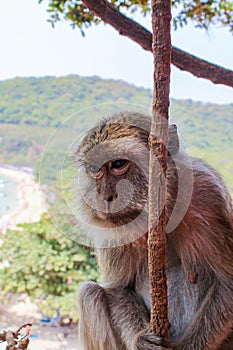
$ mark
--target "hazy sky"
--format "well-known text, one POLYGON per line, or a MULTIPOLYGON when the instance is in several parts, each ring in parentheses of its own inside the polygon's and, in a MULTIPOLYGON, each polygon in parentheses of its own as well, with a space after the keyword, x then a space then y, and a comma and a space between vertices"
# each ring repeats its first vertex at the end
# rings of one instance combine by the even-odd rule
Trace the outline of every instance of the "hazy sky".
MULTIPOLYGON (((67 21, 59 24, 53 29, 47 21, 48 15, 46 11, 47 0, 43 0, 45 4, 39 5, 37 0, 13 0, 9 1, 1 1, 0 24, 0 41, 1 45, 0 64, 0 81, 18 76, 37 76, 54 75, 59 76, 71 74, 77 74, 83 76, 97 75, 104 78, 122 79, 135 85, 152 88, 153 69, 152 64, 152 54, 143 50, 129 39, 121 36, 109 26, 103 25, 86 30, 86 38, 82 37, 78 29, 72 30, 67 21)), ((233 69, 233 37, 228 30, 221 28, 214 28, 208 33, 203 30, 186 27, 172 32, 172 43, 179 48, 220 65, 233 69)), ((171 79, 171 97, 223 103, 233 103, 233 88, 213 84, 203 79, 198 79, 173 67, 171 79)), ((149 19, 143 22, 147 27, 151 24, 149 19)))

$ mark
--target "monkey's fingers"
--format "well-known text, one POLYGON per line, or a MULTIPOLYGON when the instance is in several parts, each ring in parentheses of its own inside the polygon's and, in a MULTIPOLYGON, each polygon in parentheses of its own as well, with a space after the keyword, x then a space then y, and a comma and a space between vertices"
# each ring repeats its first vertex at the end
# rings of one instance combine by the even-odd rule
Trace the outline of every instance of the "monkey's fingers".
POLYGON ((135 348, 134 350, 174 350, 171 348, 167 346, 165 339, 162 338, 157 336, 151 332, 149 331, 144 331, 139 333, 136 341, 135 348))

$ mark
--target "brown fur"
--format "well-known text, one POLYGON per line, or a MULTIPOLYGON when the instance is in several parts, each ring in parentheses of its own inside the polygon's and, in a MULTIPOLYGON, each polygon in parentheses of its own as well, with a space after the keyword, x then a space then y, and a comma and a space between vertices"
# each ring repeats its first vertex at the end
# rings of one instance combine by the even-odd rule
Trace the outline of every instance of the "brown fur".
MULTIPOLYGON (((215 170, 199 159, 192 159, 193 189, 188 209, 182 220, 176 228, 167 234, 167 270, 170 331, 172 348, 179 350, 233 350, 233 220, 231 199, 220 177, 215 170)), ((81 342, 84 350, 143 350, 164 349, 163 340, 148 332, 150 303, 149 298, 149 284, 146 239, 147 235, 145 230, 143 237, 139 234, 134 242, 130 241, 125 245, 107 248, 103 246, 96 249, 103 282, 101 286, 93 283, 84 284, 79 291, 80 327, 81 342)), ((142 228, 143 222, 130 226, 129 233, 123 226, 133 220, 140 210, 145 212, 144 220, 147 216, 147 210, 143 209, 147 200, 148 186, 146 176, 133 161, 123 178, 133 183, 136 190, 126 208, 120 211, 120 215, 103 219, 97 214, 102 202, 106 205, 106 198, 115 197, 108 204, 109 212, 114 211, 114 205, 126 199, 116 194, 117 177, 110 173, 111 159, 124 158, 126 153, 148 168, 148 151, 145 155, 143 146, 147 147, 150 124, 149 118, 139 114, 122 113, 100 124, 89 132, 77 153, 78 163, 87 168, 88 162, 93 161, 90 156, 103 167, 104 176, 87 187, 86 198, 79 196, 81 212, 87 222, 116 231, 116 236, 121 236, 118 243, 124 241, 124 237, 142 228), (92 208, 84 201, 88 198, 93 201, 91 188, 97 188, 98 200, 96 201, 97 209, 92 208), (121 146, 114 144, 104 149, 105 142, 110 140, 120 140, 121 146), (97 145, 103 148, 94 155, 90 151, 97 145), (131 146, 128 138, 137 143, 139 147, 131 146), (107 151, 108 162, 100 160, 107 151)), ((186 171, 190 170, 190 166, 178 151, 179 143, 175 127, 170 127, 170 138, 167 177, 167 196, 166 205, 168 222, 172 214, 178 195, 178 167, 182 170, 182 185, 186 183, 186 171), (177 157, 175 163, 171 156, 177 157)), ((183 187, 182 194, 185 198, 190 190, 183 187)), ((85 224, 79 228, 85 233, 85 224)))

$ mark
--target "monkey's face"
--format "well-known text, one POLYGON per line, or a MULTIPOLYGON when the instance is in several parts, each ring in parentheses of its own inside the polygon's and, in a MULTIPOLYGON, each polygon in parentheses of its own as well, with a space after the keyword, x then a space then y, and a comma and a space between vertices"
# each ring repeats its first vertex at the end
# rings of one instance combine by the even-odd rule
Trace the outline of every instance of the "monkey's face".
MULTIPOLYGON (((124 227, 124 232, 128 235, 130 231, 139 231, 139 225, 142 226, 142 220, 146 229, 147 227, 148 174, 149 154, 147 145, 150 125, 150 121, 146 117, 147 128, 138 127, 131 119, 129 124, 124 118, 119 120, 111 120, 103 123, 92 129, 84 139, 77 153, 79 170, 76 197, 79 202, 81 220, 92 226, 93 231, 97 232, 98 228, 111 229, 124 227)), ((140 115, 140 124, 143 119, 140 115)), ((83 231, 86 229, 83 224, 83 231)))
POLYGON ((109 228, 117 226, 121 226, 129 223, 136 219, 145 209, 148 195, 148 183, 147 179, 148 167, 148 149, 142 145, 138 145, 138 140, 131 137, 123 137, 119 139, 108 139, 95 145, 86 152, 84 150, 84 157, 82 157, 82 165, 80 169, 80 187, 82 187, 79 195, 82 202, 82 209, 89 217, 90 221, 96 225, 109 228), (142 151, 143 155, 139 155, 142 151))
POLYGON ((101 165, 91 162, 85 165, 86 176, 89 178, 89 186, 87 195, 88 199, 85 204, 90 215, 94 221, 106 227, 114 225, 118 226, 126 224, 137 218, 140 213, 144 210, 147 199, 148 183, 145 175, 138 165, 123 156, 122 158, 118 157, 110 160, 101 165))
MULTIPOLYGON (((76 156, 79 171, 76 186, 76 196, 75 201, 78 202, 79 210, 79 232, 85 236, 94 234, 99 236, 105 234, 106 241, 113 234, 117 239, 122 236, 129 237, 129 241, 133 241, 147 232, 148 228, 148 186, 149 156, 148 141, 151 119, 140 114, 129 115, 125 113, 102 123, 90 130, 77 151, 76 156)), ((179 148, 172 143, 171 150, 179 148)))

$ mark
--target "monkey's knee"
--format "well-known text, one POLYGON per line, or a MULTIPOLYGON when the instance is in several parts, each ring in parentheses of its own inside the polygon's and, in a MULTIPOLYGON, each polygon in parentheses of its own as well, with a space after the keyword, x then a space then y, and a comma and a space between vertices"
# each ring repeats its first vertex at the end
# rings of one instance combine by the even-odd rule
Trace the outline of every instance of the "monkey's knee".
POLYGON ((78 290, 78 300, 82 301, 84 299, 91 297, 101 296, 101 294, 105 293, 103 288, 98 284, 94 282, 86 282, 81 285, 80 286, 78 290))
POLYGON ((99 303, 97 304, 105 303, 106 301, 106 295, 104 289, 98 284, 94 282, 86 282, 81 285, 78 290, 77 297, 78 304, 81 309, 88 307, 95 306, 97 301, 99 303))
POLYGON ((109 315, 109 311, 108 302, 105 290, 101 286, 96 283, 92 282, 88 282, 81 285, 78 291, 78 303, 80 320, 79 321, 79 339, 82 350, 119 350, 121 349, 116 339, 112 329, 110 320, 109 315))

